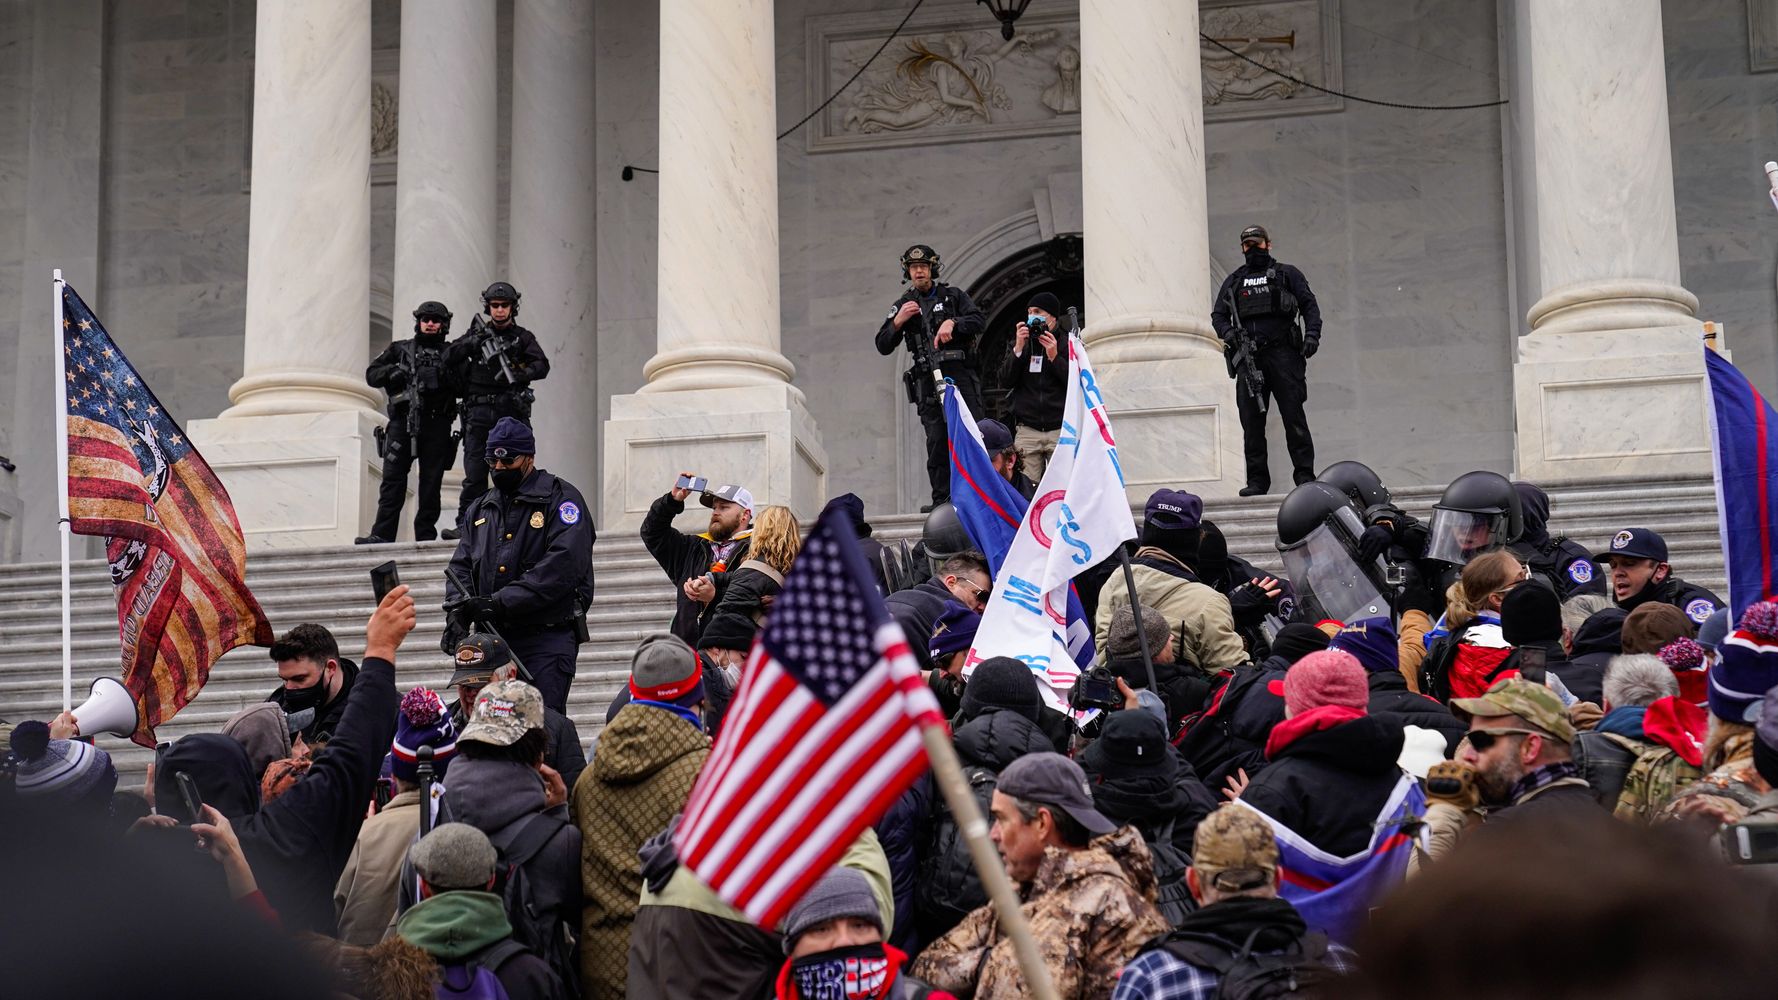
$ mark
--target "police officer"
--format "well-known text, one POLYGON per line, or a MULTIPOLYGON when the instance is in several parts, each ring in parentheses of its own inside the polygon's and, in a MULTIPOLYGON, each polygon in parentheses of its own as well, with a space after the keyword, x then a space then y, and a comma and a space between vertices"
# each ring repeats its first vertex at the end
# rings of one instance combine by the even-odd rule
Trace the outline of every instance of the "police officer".
POLYGON ((1619 608, 1629 611, 1650 601, 1671 604, 1680 608, 1695 625, 1700 625, 1726 603, 1710 591, 1672 575, 1667 544, 1660 534, 1645 528, 1627 528, 1615 533, 1603 558, 1610 568, 1613 596, 1619 608))
POLYGON ((1550 534, 1546 526, 1550 510, 1550 499, 1542 489, 1528 482, 1521 481, 1512 484, 1521 501, 1523 527, 1519 538, 1508 546, 1509 550, 1527 566, 1533 574, 1549 583, 1562 601, 1579 594, 1606 594, 1605 574, 1599 571, 1590 551, 1566 536, 1550 534))
POLYGON ((913 354, 914 364, 902 375, 910 402, 915 404, 924 429, 931 503, 920 508, 923 513, 948 500, 950 477, 947 434, 942 405, 929 367, 921 364, 921 354, 930 354, 930 364, 938 367, 945 377, 952 379, 972 414, 982 414, 974 355, 975 343, 984 325, 983 316, 963 290, 937 282, 941 258, 930 246, 916 243, 901 255, 902 278, 912 286, 896 301, 875 336, 876 349, 884 356, 893 355, 898 345, 916 337, 925 348, 913 354))
POLYGON ((379 433, 383 463, 377 515, 368 535, 354 539, 358 545, 393 542, 405 499, 407 476, 417 456, 419 464, 419 481, 416 493, 415 539, 428 542, 438 536, 436 527, 441 505, 440 496, 443 474, 454 464, 455 444, 451 428, 456 412, 456 393, 444 360, 452 313, 440 302, 424 301, 414 311, 414 338, 393 341, 367 368, 366 383, 387 392, 389 424, 379 433))
POLYGON ((441 649, 454 654, 459 639, 474 629, 493 628, 528 672, 547 706, 564 713, 579 644, 588 640, 585 615, 593 595, 592 548, 597 536, 581 493, 573 485, 535 466, 535 442, 530 426, 507 415, 488 433, 485 456, 492 467, 493 490, 485 491, 469 508, 447 577, 445 610, 449 616, 441 649))
POLYGON ((1303 406, 1306 399, 1306 362, 1318 349, 1323 325, 1316 300, 1301 270, 1272 258, 1268 232, 1255 224, 1243 230, 1240 239, 1245 263, 1224 279, 1212 310, 1212 324, 1231 356, 1231 376, 1237 377, 1237 404, 1243 430, 1247 471, 1242 496, 1264 494, 1271 488, 1265 434, 1265 395, 1275 401, 1283 423, 1296 486, 1315 479, 1313 443, 1303 406), (1264 394, 1257 396, 1232 365, 1233 351, 1243 337, 1254 345, 1256 365, 1264 383, 1264 394))
POLYGON ((511 284, 497 280, 481 293, 488 320, 484 325, 477 319, 469 334, 454 342, 447 353, 447 365, 462 391, 462 430, 465 473, 459 505, 458 528, 445 532, 445 538, 455 538, 471 505, 488 489, 488 467, 483 458, 489 432, 503 416, 528 422, 534 393, 529 384, 547 377, 550 362, 532 332, 516 324, 520 295, 511 284))

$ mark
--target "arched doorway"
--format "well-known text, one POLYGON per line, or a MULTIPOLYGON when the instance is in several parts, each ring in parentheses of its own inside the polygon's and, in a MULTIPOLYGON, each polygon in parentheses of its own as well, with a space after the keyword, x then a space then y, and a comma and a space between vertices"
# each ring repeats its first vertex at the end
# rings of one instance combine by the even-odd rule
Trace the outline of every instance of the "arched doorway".
POLYGON ((1079 234, 1065 234, 1007 256, 992 266, 966 290, 987 320, 976 350, 985 413, 980 415, 1005 420, 1007 390, 1001 385, 1001 367, 1009 352, 1016 325, 1023 321, 1028 300, 1036 294, 1047 291, 1056 296, 1064 308, 1077 306, 1083 326, 1088 321, 1084 312, 1083 245, 1079 234))

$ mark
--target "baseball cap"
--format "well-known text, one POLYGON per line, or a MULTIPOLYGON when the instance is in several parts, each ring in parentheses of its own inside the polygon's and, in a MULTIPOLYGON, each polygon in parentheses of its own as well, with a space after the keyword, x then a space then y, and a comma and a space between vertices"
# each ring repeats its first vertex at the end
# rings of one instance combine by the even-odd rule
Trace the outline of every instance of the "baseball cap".
POLYGON ((721 484, 714 489, 705 491, 700 497, 700 503, 704 506, 713 508, 717 500, 729 501, 740 505, 750 513, 754 512, 754 500, 750 491, 743 487, 735 484, 721 484))
POLYGON ((1668 547, 1664 539, 1659 533, 1647 528, 1627 528, 1615 533, 1610 542, 1604 557, 1617 556, 1651 559, 1661 563, 1669 561, 1668 547))
POLYGON ((1145 507, 1145 525, 1166 529, 1190 530, 1200 528, 1202 516, 1202 499, 1186 491, 1161 489, 1152 493, 1145 507))
POLYGON ((1270 883, 1276 874, 1279 862, 1277 842, 1270 826, 1253 810, 1237 801, 1210 813, 1197 827, 1193 842, 1192 865, 1201 881, 1225 892, 1237 892, 1255 889, 1270 883))
POLYGON ((545 725, 544 707, 539 690, 521 680, 510 679, 488 684, 477 697, 469 720, 457 742, 481 742, 497 746, 510 746, 532 729, 543 729, 545 725))
POLYGON ((997 454, 1013 447, 1014 441, 1013 435, 1002 422, 988 417, 977 422, 985 450, 991 455, 997 454))
POLYGON ((1259 240, 1269 242, 1269 234, 1263 226, 1257 225, 1250 225, 1242 230, 1240 237, 1241 242, 1245 243, 1251 240, 1259 240))
POLYGON ((409 848, 409 859, 416 873, 436 890, 482 890, 494 876, 498 862, 496 851, 486 834, 470 824, 457 822, 439 824, 409 848))
POLYGON ((1094 836, 1101 836, 1115 831, 1117 826, 1095 808, 1089 784, 1083 770, 1077 763, 1058 753, 1040 752, 1025 755, 1016 759, 1002 771, 996 789, 1007 795, 1059 809, 1067 814, 1094 836))
POLYGON ((490 682, 495 671, 511 662, 510 652, 503 641, 494 635, 483 633, 471 633, 458 643, 454 660, 454 669, 449 681, 451 687, 469 684, 485 685, 490 682))
POLYGON ((1575 729, 1561 701, 1553 691, 1540 684, 1515 677, 1498 681, 1481 697, 1453 699, 1450 704, 1452 709, 1473 716, 1517 716, 1556 739, 1571 743, 1575 738, 1575 729))

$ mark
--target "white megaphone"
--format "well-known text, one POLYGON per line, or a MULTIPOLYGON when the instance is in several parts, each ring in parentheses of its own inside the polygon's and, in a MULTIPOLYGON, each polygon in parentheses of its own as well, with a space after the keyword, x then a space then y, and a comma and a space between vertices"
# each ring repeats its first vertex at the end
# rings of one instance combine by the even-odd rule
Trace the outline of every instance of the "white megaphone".
POLYGON ((138 713, 135 699, 120 681, 110 678, 101 678, 92 682, 90 697, 73 711, 80 737, 89 738, 104 733, 122 737, 131 735, 137 729, 138 713))

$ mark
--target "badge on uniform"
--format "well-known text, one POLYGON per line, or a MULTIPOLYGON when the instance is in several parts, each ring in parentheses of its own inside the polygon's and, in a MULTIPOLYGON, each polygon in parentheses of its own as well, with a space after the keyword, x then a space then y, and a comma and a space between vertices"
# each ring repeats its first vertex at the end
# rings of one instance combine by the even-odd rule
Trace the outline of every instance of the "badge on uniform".
POLYGON ((1568 567, 1567 574, 1575 584, 1580 585, 1588 584, 1593 580, 1594 574, 1592 562, 1582 559, 1575 559, 1568 567))
POLYGON ((1717 610, 1715 604, 1708 599, 1700 598, 1688 603, 1685 608, 1686 615, 1696 623, 1701 624, 1711 617, 1717 610))
POLYGON ((530 517, 529 524, 532 529, 539 529, 543 527, 545 519, 543 512, 539 511, 534 511, 530 517))
POLYGON ((1626 529, 1619 532, 1612 538, 1611 547, 1615 551, 1623 548, 1629 544, 1633 538, 1632 532, 1626 529))
MULTIPOLYGON (((571 501, 565 501, 557 508, 560 519, 563 524, 570 525, 577 523, 581 516, 581 512, 578 506, 571 501)), ((538 517, 540 522, 541 517, 539 513, 538 517)))

